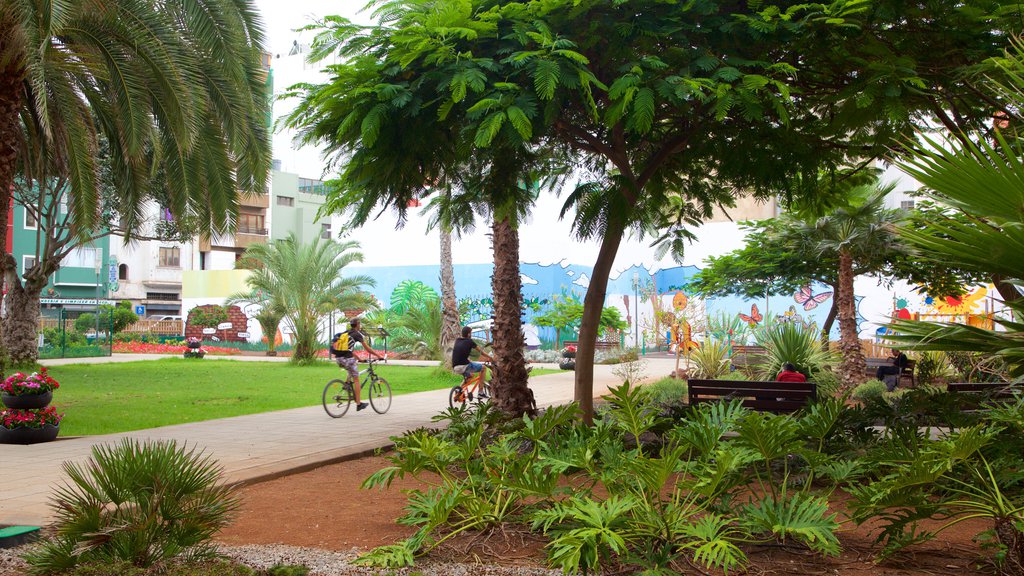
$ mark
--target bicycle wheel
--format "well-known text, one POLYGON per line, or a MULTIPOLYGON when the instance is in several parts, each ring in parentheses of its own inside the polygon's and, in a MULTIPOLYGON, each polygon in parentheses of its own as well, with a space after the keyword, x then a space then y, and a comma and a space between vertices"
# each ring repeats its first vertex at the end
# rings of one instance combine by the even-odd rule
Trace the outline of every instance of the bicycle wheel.
POLYGON ((376 377, 369 383, 368 394, 371 407, 379 414, 383 414, 387 412, 391 406, 392 394, 389 383, 383 377, 376 377))
POLYGON ((346 386, 344 380, 332 380, 325 387, 323 393, 323 406, 328 415, 334 418, 339 418, 345 415, 351 405, 353 398, 351 392, 346 386))
POLYGON ((449 399, 449 406, 454 409, 457 405, 460 407, 465 407, 466 401, 466 395, 461 385, 456 385, 450 390, 449 399))

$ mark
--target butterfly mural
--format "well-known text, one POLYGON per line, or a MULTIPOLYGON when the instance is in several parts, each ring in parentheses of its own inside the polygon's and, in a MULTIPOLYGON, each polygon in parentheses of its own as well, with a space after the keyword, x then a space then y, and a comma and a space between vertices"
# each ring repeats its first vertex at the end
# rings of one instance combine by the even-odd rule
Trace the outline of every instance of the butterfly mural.
POLYGON ((805 311, 813 310, 820 304, 832 297, 833 292, 829 291, 814 295, 809 285, 801 288, 798 292, 794 294, 794 299, 797 303, 802 305, 805 311))
POLYGON ((741 320, 748 323, 752 328, 762 321, 763 317, 758 308, 756 304, 751 304, 751 311, 749 315, 741 313, 738 314, 741 320))
POLYGON ((777 315, 777 322, 784 322, 797 323, 804 325, 805 323, 804 318, 799 314, 798 314, 795 306, 791 305, 788 310, 783 313, 784 314, 777 315))

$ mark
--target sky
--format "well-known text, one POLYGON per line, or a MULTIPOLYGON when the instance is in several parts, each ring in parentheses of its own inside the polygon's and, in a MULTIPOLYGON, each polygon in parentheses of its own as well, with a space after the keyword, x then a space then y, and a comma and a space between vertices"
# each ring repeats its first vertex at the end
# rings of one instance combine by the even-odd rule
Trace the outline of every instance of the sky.
POLYGON ((370 23, 369 12, 360 13, 366 4, 366 0, 255 0, 255 4, 262 13, 267 39, 267 47, 272 54, 285 54, 298 36, 294 30, 311 23, 316 19, 328 15, 340 15, 356 22, 370 23))

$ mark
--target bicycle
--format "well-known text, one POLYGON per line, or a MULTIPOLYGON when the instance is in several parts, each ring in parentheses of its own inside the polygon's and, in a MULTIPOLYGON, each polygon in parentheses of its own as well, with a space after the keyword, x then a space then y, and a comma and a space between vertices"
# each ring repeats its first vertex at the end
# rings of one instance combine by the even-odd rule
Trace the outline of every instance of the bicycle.
MULTIPOLYGON (((358 374, 365 375, 361 384, 361 393, 369 402, 374 411, 380 414, 386 413, 391 406, 392 396, 391 388, 388 382, 374 371, 374 365, 376 361, 371 358, 367 360, 368 367, 358 374)), ((349 380, 336 379, 329 382, 324 389, 322 398, 325 411, 333 418, 340 418, 346 414, 355 398, 354 389, 349 380)))
MULTIPOLYGON (((483 381, 483 371, 475 373, 464 373, 462 383, 453 387, 450 391, 449 396, 449 407, 454 408, 458 403, 460 407, 464 407, 467 401, 472 402, 476 393, 476 402, 481 403, 490 398, 490 389, 489 382, 483 381)), ((494 367, 490 364, 485 364, 486 367, 494 373, 494 367)))

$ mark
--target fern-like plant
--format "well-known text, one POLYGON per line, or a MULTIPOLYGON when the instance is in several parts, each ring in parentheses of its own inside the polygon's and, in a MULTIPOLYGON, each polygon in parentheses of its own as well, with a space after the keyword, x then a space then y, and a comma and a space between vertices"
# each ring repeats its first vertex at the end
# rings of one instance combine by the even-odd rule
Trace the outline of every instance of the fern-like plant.
POLYGON ((70 479, 55 492, 53 508, 57 516, 57 534, 27 554, 26 559, 34 573, 39 574, 68 570, 83 562, 115 563, 122 560, 144 568, 176 557, 185 560, 206 560, 218 557, 211 538, 227 524, 239 503, 231 488, 221 482, 221 469, 209 456, 171 441, 139 441, 127 438, 114 445, 93 446, 91 459, 84 464, 64 463, 64 471, 70 479))

